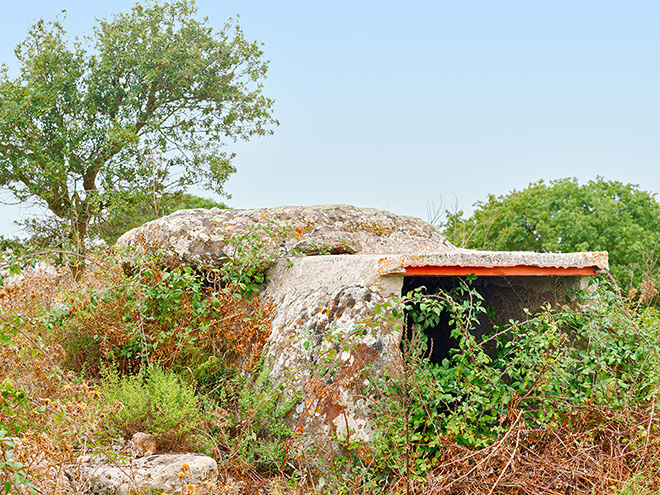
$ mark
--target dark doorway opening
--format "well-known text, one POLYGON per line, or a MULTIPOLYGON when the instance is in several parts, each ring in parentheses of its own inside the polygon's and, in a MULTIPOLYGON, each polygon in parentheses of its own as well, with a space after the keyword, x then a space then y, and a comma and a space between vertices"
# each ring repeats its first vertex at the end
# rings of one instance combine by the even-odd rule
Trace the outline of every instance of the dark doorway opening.
MULTIPOLYGON (((476 278, 471 285, 484 299, 482 304, 489 312, 480 316, 478 322, 472 332, 478 342, 484 342, 483 347, 486 353, 494 360, 497 356, 497 350, 494 341, 488 342, 488 336, 500 330, 501 326, 511 320, 524 321, 539 310, 544 303, 557 303, 557 294, 560 290, 560 277, 523 277, 485 276, 476 278)), ((451 350, 457 348, 458 342, 451 337, 450 314, 443 314, 438 325, 426 329, 425 333, 432 349, 429 358, 432 363, 440 363, 451 356, 451 350)), ((405 276, 402 291, 402 296, 422 286, 426 287, 427 293, 449 292, 459 284, 465 283, 465 277, 433 276, 405 276)), ((413 329, 411 320, 407 319, 409 336, 413 329)))
MULTIPOLYGON (((425 329, 424 332, 428 339, 429 351, 428 358, 431 363, 440 364, 445 359, 451 357, 451 350, 458 347, 458 341, 451 336, 450 316, 448 312, 443 312, 437 325, 425 329)), ((411 291, 424 287, 427 294, 435 294, 441 291, 446 292, 451 292, 462 280, 458 277, 404 277, 404 282, 402 292, 404 296, 411 291)), ((412 336, 414 323, 411 318, 406 318, 406 332, 409 339, 412 336)))

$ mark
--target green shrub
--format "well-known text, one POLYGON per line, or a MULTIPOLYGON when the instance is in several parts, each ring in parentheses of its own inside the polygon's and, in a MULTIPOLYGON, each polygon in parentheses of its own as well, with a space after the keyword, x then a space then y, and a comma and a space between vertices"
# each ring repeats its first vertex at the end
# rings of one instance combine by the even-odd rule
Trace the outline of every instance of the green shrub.
POLYGON ((623 484, 623 486, 616 492, 616 495, 655 495, 658 493, 657 480, 653 479, 653 477, 643 473, 633 476, 623 484))
POLYGON ((292 434, 291 429, 285 424, 285 418, 295 404, 299 401, 299 397, 283 398, 284 385, 274 386, 268 382, 269 369, 261 363, 252 378, 235 377, 242 385, 235 404, 224 404, 234 410, 231 428, 224 432, 223 442, 230 447, 232 453, 229 459, 235 470, 255 469, 263 473, 280 473, 288 450, 288 441, 292 434))
POLYGON ((138 374, 120 377, 116 371, 109 369, 104 370, 100 391, 106 404, 113 406, 105 420, 106 434, 111 437, 118 436, 128 439, 135 433, 140 431, 154 435, 160 451, 192 449, 198 442, 195 432, 201 421, 201 409, 193 388, 180 379, 175 373, 165 371, 155 365, 141 370, 138 374))
MULTIPOLYGON (((401 317, 404 309, 414 328, 404 341, 404 368, 392 374, 373 373, 369 393, 378 398, 373 403, 377 437, 367 457, 352 456, 352 461, 367 467, 364 483, 372 483, 375 489, 404 478, 407 483, 423 480, 447 451, 448 441, 471 449, 488 447, 513 427, 539 432, 568 428, 614 428, 606 423, 631 412, 653 410, 660 384, 660 316, 652 306, 634 315, 608 287, 602 286, 593 292, 578 293, 573 304, 558 308, 548 307, 524 323, 512 322, 484 337, 484 342, 478 342, 473 333, 479 314, 483 313, 482 299, 467 283, 450 293, 428 294, 424 289, 408 294, 392 312, 401 317), (458 342, 450 357, 437 364, 428 362, 429 343, 423 329, 437 325, 441 315, 448 313, 452 337, 458 342), (492 360, 483 349, 487 340, 495 341, 498 355, 492 360), (606 412, 588 417, 584 411, 590 409, 606 412)), ((364 447, 353 446, 355 454, 364 447)))
POLYGON ((207 360, 197 366, 191 368, 196 381, 196 388, 199 393, 220 404, 236 402, 240 393, 243 389, 245 385, 245 380, 238 369, 230 365, 223 359, 217 356, 210 356, 207 360))
POLYGON ((100 281, 88 288, 70 294, 63 309, 54 310, 49 314, 47 324, 56 331, 58 338, 65 350, 65 367, 75 370, 85 369, 91 376, 97 376, 102 366, 114 365, 122 374, 132 374, 148 363, 156 363, 166 368, 176 370, 195 369, 213 357, 219 357, 229 365, 249 370, 259 358, 260 352, 270 333, 270 319, 272 315, 272 305, 261 303, 254 297, 241 297, 242 285, 230 283, 221 288, 212 286, 207 277, 212 278, 213 273, 199 273, 189 267, 162 267, 163 259, 145 257, 132 259, 127 276, 118 265, 121 260, 109 256, 107 262, 113 269, 99 274, 100 281))
MULTIPOLYGON (((18 486, 22 485, 31 493, 36 493, 32 484, 28 479, 24 464, 14 459, 14 451, 16 446, 11 436, 12 430, 16 434, 20 429, 19 425, 14 422, 14 416, 23 408, 29 404, 27 391, 22 388, 17 388, 15 384, 11 379, 6 378, 0 381, 0 493, 10 494, 12 488, 19 490, 18 486)), ((12 338, 15 331, 0 326, 0 349, 5 346, 13 346, 12 338)))

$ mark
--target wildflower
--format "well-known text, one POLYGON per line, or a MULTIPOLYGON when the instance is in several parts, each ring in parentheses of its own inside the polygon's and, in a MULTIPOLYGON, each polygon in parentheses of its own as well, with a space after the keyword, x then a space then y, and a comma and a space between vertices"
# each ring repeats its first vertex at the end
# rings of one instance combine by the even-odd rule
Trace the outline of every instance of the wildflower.
POLYGON ((189 465, 187 463, 183 463, 185 464, 182 464, 182 470, 187 470, 189 469, 189 465))

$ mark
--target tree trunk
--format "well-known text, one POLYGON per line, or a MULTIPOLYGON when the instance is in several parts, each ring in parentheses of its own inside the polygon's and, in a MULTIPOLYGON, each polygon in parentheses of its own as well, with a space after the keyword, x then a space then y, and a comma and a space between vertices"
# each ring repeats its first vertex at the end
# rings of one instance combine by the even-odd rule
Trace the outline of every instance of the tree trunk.
POLYGON ((76 281, 80 281, 85 271, 85 261, 84 257, 86 253, 86 247, 85 243, 87 236, 88 226, 90 219, 89 215, 82 214, 75 218, 72 222, 71 240, 72 246, 76 254, 70 264, 73 276, 76 281))

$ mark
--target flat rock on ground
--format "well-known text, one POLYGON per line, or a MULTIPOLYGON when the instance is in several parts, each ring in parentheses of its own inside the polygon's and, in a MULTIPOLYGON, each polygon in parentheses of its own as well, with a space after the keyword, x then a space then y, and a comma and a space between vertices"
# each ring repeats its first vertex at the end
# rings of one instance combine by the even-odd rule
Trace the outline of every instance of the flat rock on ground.
POLYGON ((188 485, 194 485, 197 492, 216 482, 218 473, 216 460, 204 455, 187 453, 189 454, 170 454, 156 455, 135 459, 130 458, 111 462, 107 459, 96 456, 83 456, 78 459, 77 469, 77 476, 82 484, 90 487, 89 492, 95 495, 131 495, 140 489, 161 494, 180 494, 186 492, 188 485))

